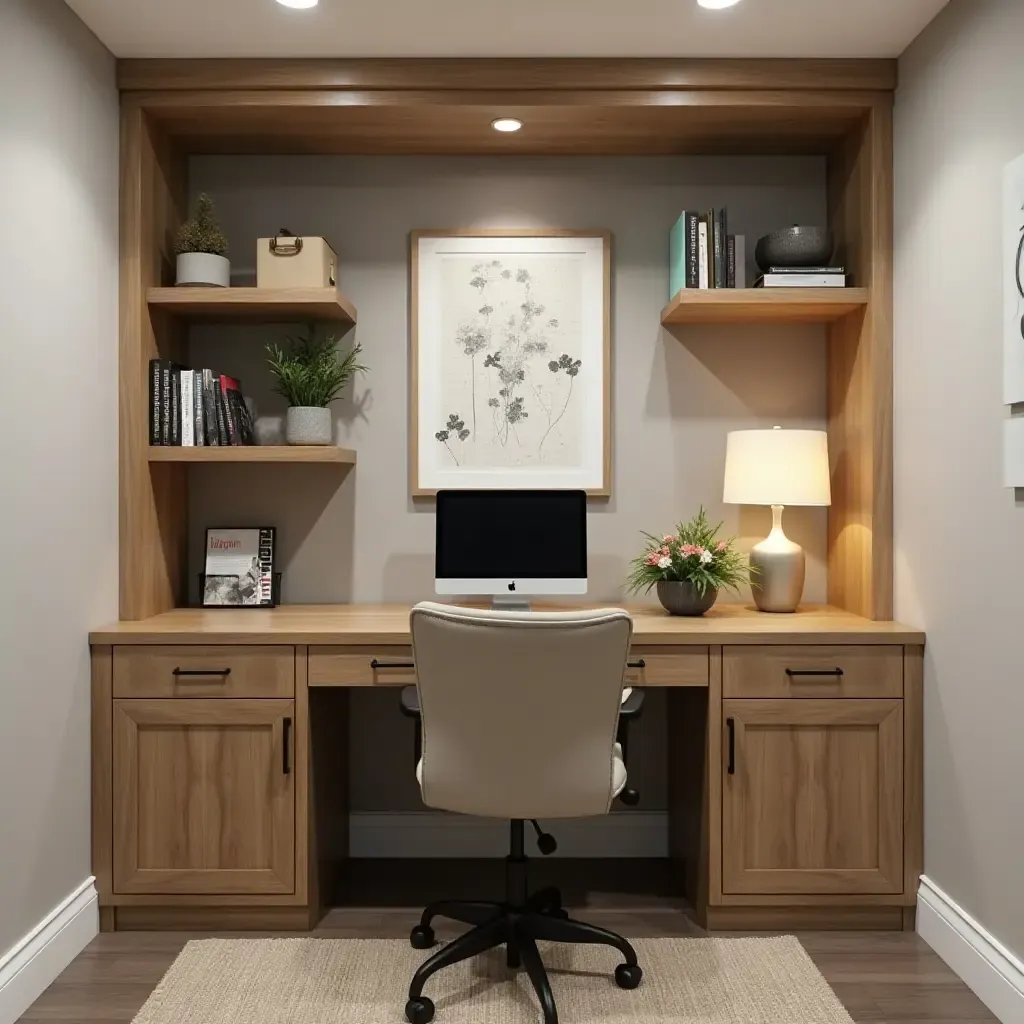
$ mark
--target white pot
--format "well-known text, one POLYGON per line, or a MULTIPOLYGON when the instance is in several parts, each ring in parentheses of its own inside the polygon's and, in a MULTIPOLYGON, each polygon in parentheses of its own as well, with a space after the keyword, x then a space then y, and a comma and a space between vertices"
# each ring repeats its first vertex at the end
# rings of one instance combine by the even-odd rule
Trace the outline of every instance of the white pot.
POLYGON ((225 257, 207 253, 185 253, 177 255, 176 272, 176 286, 230 287, 230 261, 225 257))
POLYGON ((287 411, 285 437, 288 444, 295 445, 329 445, 333 443, 333 421, 330 409, 319 407, 290 407, 287 411))

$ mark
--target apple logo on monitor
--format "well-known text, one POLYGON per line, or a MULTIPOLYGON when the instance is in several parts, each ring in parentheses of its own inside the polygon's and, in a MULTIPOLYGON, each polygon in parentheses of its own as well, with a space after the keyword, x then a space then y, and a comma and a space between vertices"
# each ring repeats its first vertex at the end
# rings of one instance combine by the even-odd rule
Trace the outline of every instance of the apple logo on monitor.
POLYGON ((514 581, 513 581, 508 584, 508 590, 511 591, 515 591, 516 589, 516 585, 514 581))

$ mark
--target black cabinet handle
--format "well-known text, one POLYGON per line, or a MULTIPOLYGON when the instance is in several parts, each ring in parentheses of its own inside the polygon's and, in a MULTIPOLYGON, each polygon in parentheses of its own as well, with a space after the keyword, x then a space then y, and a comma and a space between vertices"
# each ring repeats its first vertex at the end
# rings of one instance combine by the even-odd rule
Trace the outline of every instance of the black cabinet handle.
POLYGON ((292 721, 292 717, 284 717, 283 723, 282 762, 283 774, 289 775, 291 771, 290 744, 292 721))
POLYGON ((627 661, 627 668, 632 669, 644 669, 646 665, 645 659, 641 658, 633 662, 627 661))
POLYGON ((843 669, 838 667, 831 669, 800 669, 796 670, 787 668, 785 670, 786 675, 791 678, 804 677, 834 677, 839 678, 844 675, 843 669))
POLYGON ((726 719, 726 724, 728 732, 728 763, 727 772, 730 776, 735 774, 735 722, 734 718, 730 717, 726 719))
POLYGON ((176 666, 171 673, 176 677, 205 677, 212 676, 227 677, 231 672, 231 668, 213 669, 184 669, 176 666))
POLYGON ((372 670, 385 669, 414 669, 415 665, 413 661, 397 662, 381 662, 374 658, 370 661, 370 666, 372 670))

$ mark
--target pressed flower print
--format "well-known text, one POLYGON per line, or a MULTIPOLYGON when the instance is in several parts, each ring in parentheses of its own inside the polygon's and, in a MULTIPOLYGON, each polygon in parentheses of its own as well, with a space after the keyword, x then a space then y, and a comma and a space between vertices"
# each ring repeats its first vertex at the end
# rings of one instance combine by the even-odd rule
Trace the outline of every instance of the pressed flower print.
POLYGON ((604 486, 605 352, 603 238, 560 238, 431 239, 430 259, 420 247, 417 355, 417 477, 420 487, 579 487, 597 490, 604 486))

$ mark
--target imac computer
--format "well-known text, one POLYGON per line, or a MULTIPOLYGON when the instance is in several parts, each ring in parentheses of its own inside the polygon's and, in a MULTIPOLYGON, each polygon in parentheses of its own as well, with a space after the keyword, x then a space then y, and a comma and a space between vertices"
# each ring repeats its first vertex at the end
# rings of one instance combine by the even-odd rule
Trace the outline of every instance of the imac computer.
POLYGON ((496 608, 524 608, 530 595, 574 595, 587 593, 586 493, 580 490, 442 490, 437 493, 436 517, 435 590, 438 595, 490 595, 496 608))

